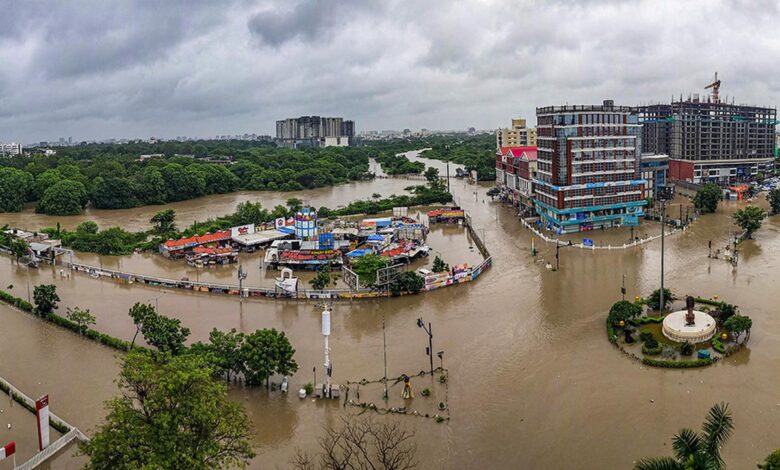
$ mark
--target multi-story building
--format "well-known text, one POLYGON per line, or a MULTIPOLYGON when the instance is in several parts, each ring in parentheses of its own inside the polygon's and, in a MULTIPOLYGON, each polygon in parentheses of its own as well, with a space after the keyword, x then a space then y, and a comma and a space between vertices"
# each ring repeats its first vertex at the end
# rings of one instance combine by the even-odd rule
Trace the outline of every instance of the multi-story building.
POLYGON ((721 101, 714 95, 705 100, 699 99, 698 95, 667 104, 648 105, 636 108, 643 126, 643 152, 658 154, 668 154, 670 158, 669 178, 697 183, 712 182, 727 184, 747 180, 761 172, 772 171, 774 164, 775 152, 776 108, 736 105, 721 101))
POLYGON ((0 143, 0 157, 8 157, 17 155, 21 155, 23 151, 23 145, 16 143, 0 143))
POLYGON ((649 154, 643 153, 640 157, 640 177, 647 181, 646 190, 646 197, 655 199, 658 193, 660 188, 666 185, 667 177, 669 169, 669 156, 664 154, 649 154))
POLYGON ((292 118, 276 121, 276 142, 281 146, 291 147, 306 146, 324 146, 326 138, 336 137, 343 138, 348 142, 354 137, 355 132, 354 121, 344 119, 340 117, 303 116, 298 118, 292 118))
POLYGON ((518 118, 512 120, 512 124, 510 128, 500 128, 496 130, 496 136, 497 148, 505 147, 536 146, 537 134, 536 128, 528 128, 526 119, 518 118))
POLYGON ((639 176, 639 159, 641 144, 641 127, 638 116, 630 107, 615 106, 610 99, 599 105, 548 106, 536 109, 538 136, 538 165, 533 200, 544 227, 560 234, 623 225, 638 225, 640 217, 644 215, 643 206, 647 204, 645 190, 646 182, 639 176))
POLYGON ((532 199, 534 187, 533 181, 536 177, 537 171, 537 148, 529 145, 524 147, 499 147, 496 152, 496 183, 506 198, 512 201, 513 205, 520 208, 524 212, 528 212, 534 208, 532 199))

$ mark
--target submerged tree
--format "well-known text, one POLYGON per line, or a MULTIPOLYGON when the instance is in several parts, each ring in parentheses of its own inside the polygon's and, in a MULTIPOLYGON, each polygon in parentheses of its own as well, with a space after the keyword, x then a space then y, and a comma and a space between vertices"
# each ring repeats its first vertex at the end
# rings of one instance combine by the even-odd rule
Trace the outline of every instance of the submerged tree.
POLYGON ((703 213, 711 213, 716 211, 719 203, 723 198, 721 190, 719 186, 713 183, 708 183, 698 190, 693 200, 695 207, 703 213))
POLYGON ((254 455, 250 441, 250 424, 242 405, 228 398, 226 386, 212 378, 212 371, 201 356, 193 355, 153 355, 147 351, 137 349, 130 352, 124 361, 118 382, 121 395, 106 402, 108 414, 91 439, 80 447, 90 460, 84 468, 94 470, 137 469, 141 468, 171 470, 186 469, 200 470, 245 467, 254 455))
POLYGON ((774 215, 780 213, 780 188, 777 188, 770 190, 767 196, 767 199, 770 205, 771 211, 771 215, 774 215))
POLYGON ((57 307, 57 303, 60 299, 56 291, 56 286, 52 284, 40 285, 34 288, 33 298, 35 303, 35 313, 40 316, 44 317, 53 312, 57 307))
POLYGON ((753 206, 748 206, 744 208, 736 211, 733 216, 735 223, 746 232, 746 238, 751 239, 753 233, 761 227, 763 221, 766 217, 766 212, 761 208, 753 206))
POLYGON ((724 323, 724 328, 725 328, 734 335, 734 339, 738 340, 741 335, 745 332, 745 336, 740 344, 746 343, 749 339, 752 326, 752 319, 744 315, 736 314, 728 318, 724 323))
POLYGON ((326 427, 324 436, 319 439, 320 451, 314 456, 298 450, 290 462, 291 467, 298 470, 355 469, 409 470, 417 467, 416 454, 416 444, 414 440, 414 432, 406 430, 397 422, 375 422, 370 418, 360 419, 350 416, 341 418, 340 427, 326 427))
POLYGON ((672 438, 672 446, 674 457, 646 458, 641 460, 635 465, 634 470, 721 470, 725 468, 725 463, 721 456, 721 449, 732 434, 733 426, 732 416, 727 404, 723 403, 715 405, 711 408, 699 434, 688 427, 683 429, 672 438))

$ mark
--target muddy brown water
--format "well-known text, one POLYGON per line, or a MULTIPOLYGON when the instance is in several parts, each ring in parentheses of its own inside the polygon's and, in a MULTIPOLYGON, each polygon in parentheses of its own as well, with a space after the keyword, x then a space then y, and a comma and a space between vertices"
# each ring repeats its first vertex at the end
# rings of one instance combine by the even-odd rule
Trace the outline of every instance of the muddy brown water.
MULTIPOLYGON (((542 260, 554 260, 554 247, 536 240, 539 258, 530 257, 531 233, 520 225, 511 209, 489 201, 483 184, 475 197, 472 185, 453 181, 453 191, 481 230, 494 257, 493 268, 475 282, 411 297, 335 303, 330 341, 336 382, 382 377, 382 319, 386 325, 389 376, 428 369, 427 337, 414 323, 419 316, 433 323, 434 351, 445 350, 444 365, 450 370, 449 403, 452 419, 447 425, 412 417, 395 417, 415 431, 421 468, 526 468, 530 469, 629 468, 638 457, 670 454, 669 438, 683 425, 698 428, 711 404, 729 401, 734 413, 736 432, 723 451, 730 468, 749 468, 780 445, 780 331, 778 273, 780 266, 780 219, 771 218, 752 240, 743 244, 739 267, 707 258, 707 241, 720 248, 730 240, 735 229, 730 217, 738 203, 723 203, 719 213, 703 217, 687 231, 666 238, 666 284, 679 295, 715 296, 736 304, 755 321, 748 349, 707 369, 686 371, 650 369, 626 359, 608 344, 604 330, 604 314, 618 297, 624 273, 629 297, 647 294, 658 285, 660 241, 625 251, 561 250, 561 271, 545 270, 542 260)), ((315 303, 251 299, 241 303, 235 298, 124 285, 80 275, 61 280, 51 267, 32 272, 0 257, 0 286, 24 298, 28 284, 55 283, 62 298, 60 310, 74 306, 92 309, 101 331, 129 339, 135 330, 126 312, 134 302, 156 299, 162 313, 180 318, 192 331, 191 340, 205 340, 211 328, 248 330, 273 327, 285 330, 294 344, 300 371, 290 379, 293 390, 312 379, 312 367, 321 368, 320 310, 315 303)), ((49 392, 53 411, 85 430, 91 429, 103 418, 102 402, 116 393, 117 353, 0 305, 0 374, 33 396, 49 392)), ((335 424, 348 410, 336 403, 314 402, 263 390, 234 388, 230 396, 243 402, 254 423, 253 443, 258 454, 251 468, 283 467, 296 448, 314 450, 323 425, 335 424)), ((238 194, 182 203, 192 219, 229 212, 238 194)), ((136 220, 141 227, 157 207, 113 212, 97 222, 136 220)), ((418 394, 423 387, 438 387, 430 378, 414 378, 412 409, 429 409, 431 402, 418 394)), ((323 200, 347 202, 355 193, 340 187, 319 191, 323 200)), ((457 250, 469 251, 460 235, 453 239, 441 238, 440 244, 455 243, 445 261, 458 263, 457 250)), ((168 270, 153 260, 137 260, 137 268, 168 270)), ((368 387, 360 398, 381 403, 381 393, 368 387)), ((55 460, 52 468, 74 468, 68 454, 55 460)), ((400 387, 391 387, 392 403, 399 403, 400 387)), ((368 186, 361 197, 386 190, 368 186)), ((378 180, 367 185, 399 184, 393 180, 378 180)), ((628 235, 614 232, 605 235, 619 240, 628 235)))

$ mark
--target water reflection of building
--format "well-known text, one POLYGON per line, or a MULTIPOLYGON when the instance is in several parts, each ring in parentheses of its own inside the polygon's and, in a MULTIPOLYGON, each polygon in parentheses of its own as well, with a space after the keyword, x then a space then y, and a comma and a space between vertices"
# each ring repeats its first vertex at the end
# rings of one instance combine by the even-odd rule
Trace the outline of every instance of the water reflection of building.
POLYGON ((601 105, 552 106, 537 108, 538 150, 538 166, 534 192, 535 208, 546 228, 562 233, 590 230, 597 228, 638 224, 645 204, 645 181, 639 178, 639 154, 641 146, 641 127, 638 116, 630 107, 615 106, 611 100, 607 100, 601 105))

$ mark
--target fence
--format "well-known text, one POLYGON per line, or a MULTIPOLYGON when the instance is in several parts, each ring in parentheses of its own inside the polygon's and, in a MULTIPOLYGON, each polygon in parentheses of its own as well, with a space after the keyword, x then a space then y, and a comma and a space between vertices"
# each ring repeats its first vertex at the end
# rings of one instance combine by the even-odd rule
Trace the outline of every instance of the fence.
MULTIPOLYGON (((82 442, 88 441, 88 437, 77 428, 71 425, 53 413, 49 412, 49 420, 53 426, 59 429, 67 429, 66 433, 45 449, 32 457, 31 459, 17 467, 17 470, 22 469, 33 469, 43 463, 49 458, 64 448, 74 440, 82 442)), ((35 401, 25 394, 4 378, 0 377, 0 383, 3 389, 7 389, 14 399, 24 406, 27 410, 35 410, 35 401)))
MULTIPOLYGON (((564 241, 554 238, 546 236, 525 220, 521 219, 522 224, 528 228, 544 241, 577 248, 591 250, 620 250, 632 248, 661 238, 661 234, 641 238, 630 243, 626 243, 619 245, 612 245, 610 244, 605 246, 587 245, 580 243, 569 245, 569 241, 564 241)), ((687 225, 681 228, 673 228, 672 230, 665 232, 666 237, 682 231, 686 231, 690 225, 687 225)))

